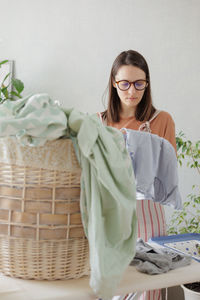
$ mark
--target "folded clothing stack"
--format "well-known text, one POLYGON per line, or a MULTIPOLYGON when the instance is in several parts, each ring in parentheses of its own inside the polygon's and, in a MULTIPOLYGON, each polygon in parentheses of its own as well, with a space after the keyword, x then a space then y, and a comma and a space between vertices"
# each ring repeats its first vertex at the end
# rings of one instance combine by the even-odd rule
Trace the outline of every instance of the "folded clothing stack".
POLYGON ((136 247, 136 253, 134 258, 130 264, 131 265, 136 266, 136 269, 141 272, 153 275, 167 272, 170 270, 185 266, 190 264, 192 259, 190 256, 184 255, 163 247, 164 248, 155 248, 149 244, 144 242, 141 238, 137 240, 136 247))

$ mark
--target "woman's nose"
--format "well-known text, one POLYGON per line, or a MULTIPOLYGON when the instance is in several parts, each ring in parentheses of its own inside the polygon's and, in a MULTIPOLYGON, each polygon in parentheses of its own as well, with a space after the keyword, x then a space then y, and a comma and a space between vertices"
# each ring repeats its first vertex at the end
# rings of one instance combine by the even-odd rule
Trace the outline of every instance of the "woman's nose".
POLYGON ((130 88, 128 90, 129 94, 135 93, 137 90, 136 90, 134 85, 135 84, 131 83, 130 88))

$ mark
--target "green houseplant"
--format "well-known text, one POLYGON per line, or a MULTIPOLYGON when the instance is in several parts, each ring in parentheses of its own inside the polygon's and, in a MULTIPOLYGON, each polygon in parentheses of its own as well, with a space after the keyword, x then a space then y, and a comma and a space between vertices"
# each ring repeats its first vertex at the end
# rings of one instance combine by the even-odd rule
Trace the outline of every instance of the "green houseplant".
MULTIPOLYGON (((187 196, 187 200, 183 204, 183 209, 180 211, 175 211, 172 216, 169 226, 168 233, 171 234, 197 233, 200 233, 200 185, 192 185, 192 192, 187 196)), ((184 161, 186 162, 188 167, 194 170, 197 176, 200 176, 200 141, 192 143, 189 139, 188 141, 183 133, 184 132, 180 132, 176 138, 177 147, 178 155, 178 161, 181 167, 184 161)), ((200 299, 200 282, 195 282, 189 284, 181 285, 184 291, 185 299, 192 300, 200 299)), ((197 246, 197 250, 200 254, 200 246, 197 246)))
MULTIPOLYGON (((12 78, 8 78, 10 77, 10 73, 7 73, 3 79, 1 79, 0 92, 0 104, 7 100, 11 100, 11 101, 15 100, 19 98, 22 98, 21 94, 24 89, 24 85, 22 81, 13 77, 12 78)), ((8 63, 8 60, 2 60, 4 61, 0 61, 0 69, 4 64, 8 63)))
MULTIPOLYGON (((197 233, 200 233, 200 185, 192 185, 192 192, 187 196, 187 200, 183 204, 183 210, 174 212, 171 219, 168 231, 169 234, 197 233)), ((200 141, 194 142, 188 141, 183 133, 184 132, 180 132, 176 138, 178 157, 178 161, 181 167, 184 160, 189 168, 193 169, 196 174, 200 179, 200 141)))

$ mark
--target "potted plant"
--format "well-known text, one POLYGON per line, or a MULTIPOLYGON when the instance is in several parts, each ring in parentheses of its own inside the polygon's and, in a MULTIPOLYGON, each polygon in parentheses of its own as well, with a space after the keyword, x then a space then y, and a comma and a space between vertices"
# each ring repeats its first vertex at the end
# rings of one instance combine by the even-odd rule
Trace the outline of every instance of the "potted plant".
MULTIPOLYGON (((172 217, 169 225, 168 234, 173 234, 196 233, 200 233, 200 185, 192 185, 192 192, 187 196, 187 200, 183 204, 183 209, 180 211, 175 211, 172 215, 172 217)), ((184 159, 187 163, 187 166, 195 171, 198 177, 200 174, 200 141, 194 142, 193 143, 189 140, 187 140, 183 132, 180 132, 176 138, 178 157, 178 161, 181 167, 184 159)), ((200 299, 200 282, 193 283, 182 285, 184 292, 186 300, 195 300, 200 299)), ((197 246, 197 250, 200 254, 200 246, 197 246)))
MULTIPOLYGON (((0 86, 0 104, 7 100, 11 100, 12 101, 17 99, 15 98, 22 98, 21 94, 24 89, 24 85, 22 81, 18 79, 11 77, 10 81, 9 79, 10 73, 7 73, 3 79, 0 86)), ((9 62, 8 60, 2 60, 4 61, 0 61, 0 69, 4 63, 5 64, 9 62)))
POLYGON ((185 297, 185 300, 199 300, 200 298, 200 282, 194 282, 196 283, 185 284, 180 286, 183 288, 183 289, 185 297))

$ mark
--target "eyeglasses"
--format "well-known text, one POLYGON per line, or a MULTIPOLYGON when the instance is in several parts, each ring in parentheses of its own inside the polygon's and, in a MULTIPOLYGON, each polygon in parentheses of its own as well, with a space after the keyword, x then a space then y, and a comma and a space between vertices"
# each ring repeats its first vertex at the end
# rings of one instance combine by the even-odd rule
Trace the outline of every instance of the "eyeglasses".
POLYGON ((146 80, 137 80, 132 82, 125 80, 121 80, 119 81, 115 81, 115 82, 120 90, 125 91, 129 89, 132 83, 134 85, 135 89, 140 91, 145 89, 148 85, 148 81, 146 80))

